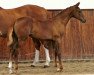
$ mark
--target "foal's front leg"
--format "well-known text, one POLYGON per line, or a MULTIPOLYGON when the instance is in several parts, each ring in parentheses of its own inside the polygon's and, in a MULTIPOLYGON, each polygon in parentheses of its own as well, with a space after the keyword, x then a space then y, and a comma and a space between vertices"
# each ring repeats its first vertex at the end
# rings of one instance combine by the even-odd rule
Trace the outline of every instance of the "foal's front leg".
POLYGON ((57 52, 57 54, 59 62, 59 69, 58 67, 57 71, 62 71, 63 69, 62 60, 61 59, 62 47, 62 42, 60 38, 58 39, 57 40, 58 48, 59 48, 57 52))
POLYGON ((45 65, 44 63, 44 68, 49 67, 50 61, 50 59, 49 50, 43 46, 44 50, 45 50, 46 60, 45 65))
POLYGON ((55 65, 53 66, 57 67, 57 49, 55 49, 55 65))

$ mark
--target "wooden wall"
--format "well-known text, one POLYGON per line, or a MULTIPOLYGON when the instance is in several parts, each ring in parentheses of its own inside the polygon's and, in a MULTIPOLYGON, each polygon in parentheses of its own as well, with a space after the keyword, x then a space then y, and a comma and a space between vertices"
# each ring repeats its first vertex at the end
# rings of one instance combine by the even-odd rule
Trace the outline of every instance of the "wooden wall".
MULTIPOLYGON (((83 10, 84 15, 86 19, 86 23, 82 23, 79 21, 73 18, 69 21, 67 26, 66 29, 66 35, 62 40, 63 44, 62 45, 62 58, 67 59, 93 59, 94 57, 94 10, 92 9, 93 10, 89 9, 91 10, 86 9, 88 10, 83 10)), ((25 59, 23 60, 30 60, 34 58, 34 45, 33 47, 32 42, 30 38, 29 38, 24 42, 20 44, 22 44, 19 50, 19 59, 21 60, 25 59)), ((6 45, 6 43, 7 39, 0 38, 0 60, 8 60, 9 58, 9 50, 6 45)), ((45 58, 44 50, 40 50, 41 55, 40 56, 41 60, 43 58, 45 58)), ((60 10, 53 10, 52 12, 52 16, 56 15, 59 11, 60 13, 60 10)), ((54 56, 53 52, 55 51, 51 50, 50 49, 50 55, 52 60, 54 56)))

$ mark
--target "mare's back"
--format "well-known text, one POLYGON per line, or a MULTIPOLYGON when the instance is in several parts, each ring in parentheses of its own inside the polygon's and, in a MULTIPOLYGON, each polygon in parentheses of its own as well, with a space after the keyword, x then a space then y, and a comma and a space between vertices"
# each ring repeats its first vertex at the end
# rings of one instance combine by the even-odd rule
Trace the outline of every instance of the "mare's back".
POLYGON ((33 5, 25 5, 17 8, 9 9, 4 9, 1 11, 0 12, 0 13, 4 13, 2 15, 4 14, 5 15, 9 14, 10 16, 10 14, 16 16, 16 17, 20 17, 29 16, 35 18, 39 20, 44 21, 48 19, 48 14, 47 16, 48 12, 45 8, 39 6, 33 5))
POLYGON ((9 10, 12 12, 16 14, 22 14, 27 15, 42 21, 43 20, 47 20, 48 14, 47 16, 48 12, 45 8, 39 6, 33 5, 24 5, 24 6, 13 9, 9 10))

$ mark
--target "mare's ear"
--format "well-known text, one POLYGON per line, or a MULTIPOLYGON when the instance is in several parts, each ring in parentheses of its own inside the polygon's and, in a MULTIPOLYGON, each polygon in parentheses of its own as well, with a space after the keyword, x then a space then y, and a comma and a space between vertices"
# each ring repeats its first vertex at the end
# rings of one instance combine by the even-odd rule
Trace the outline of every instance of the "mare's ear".
POLYGON ((80 3, 79 1, 75 6, 78 7, 80 3))
POLYGON ((0 9, 3 9, 1 6, 0 9))

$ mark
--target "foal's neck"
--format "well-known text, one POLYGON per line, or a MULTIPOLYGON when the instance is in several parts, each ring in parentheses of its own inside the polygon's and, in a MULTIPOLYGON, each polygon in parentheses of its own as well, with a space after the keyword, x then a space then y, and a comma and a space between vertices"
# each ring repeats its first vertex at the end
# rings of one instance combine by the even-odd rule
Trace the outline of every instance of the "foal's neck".
POLYGON ((68 8, 62 11, 56 16, 54 20, 59 21, 57 22, 62 23, 59 25, 63 25, 66 26, 71 17, 72 17, 71 14, 73 10, 73 8, 71 7, 68 8))

